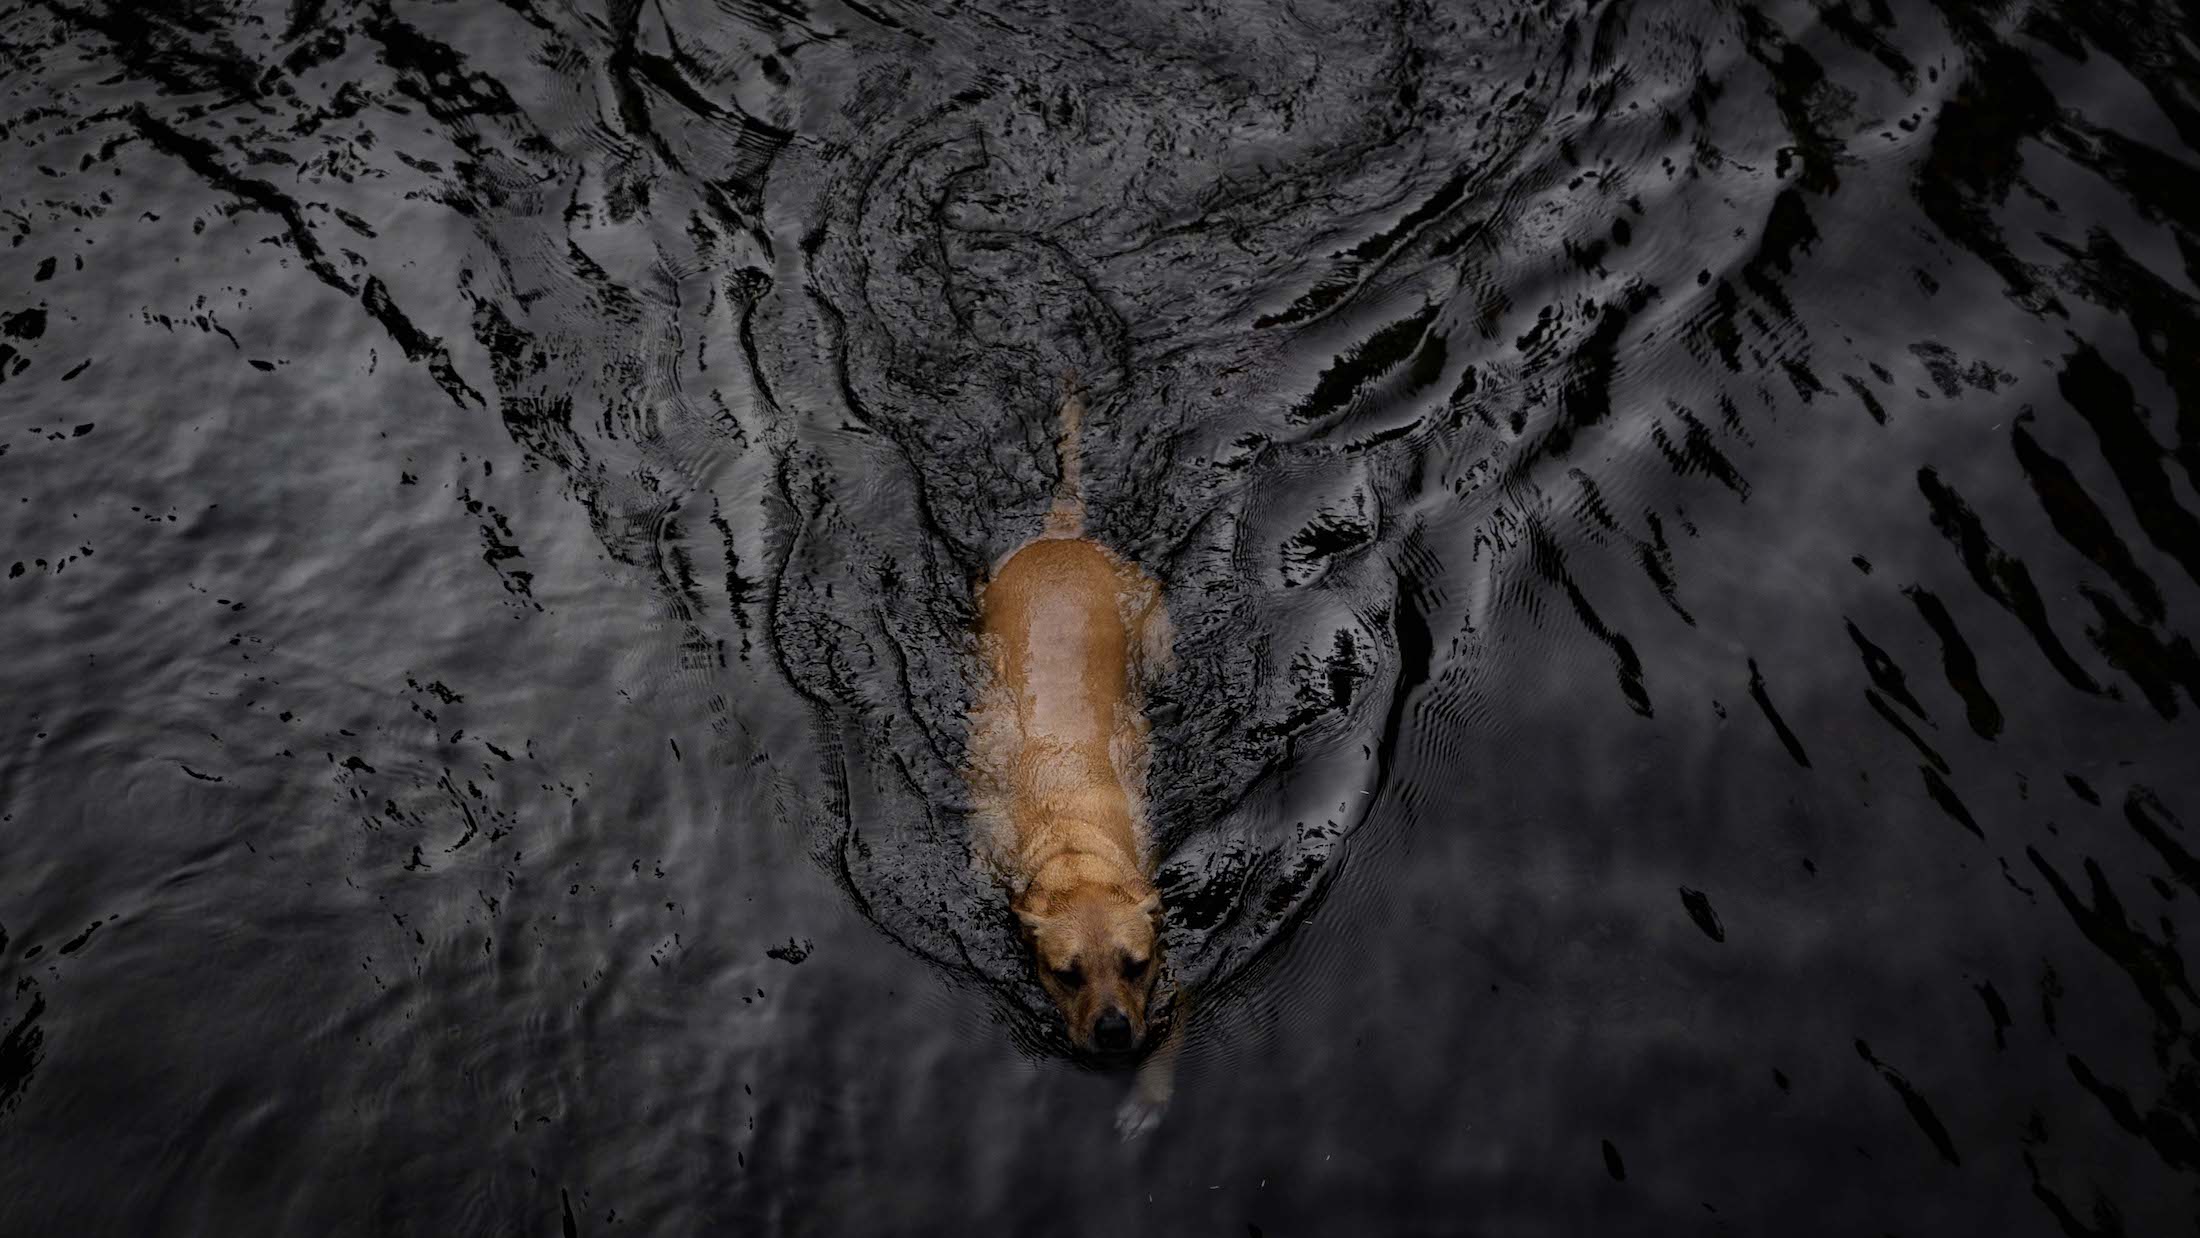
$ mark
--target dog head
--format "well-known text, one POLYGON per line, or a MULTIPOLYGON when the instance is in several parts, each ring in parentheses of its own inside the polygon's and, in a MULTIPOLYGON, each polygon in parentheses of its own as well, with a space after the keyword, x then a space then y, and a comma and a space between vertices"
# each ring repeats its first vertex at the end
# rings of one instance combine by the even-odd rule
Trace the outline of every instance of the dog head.
POLYGON ((1113 883, 1086 882, 1060 889, 1028 888, 1013 906, 1037 968, 1041 984, 1063 1014, 1071 1042, 1084 1052, 1125 1055, 1140 1048, 1146 1038, 1148 1004, 1159 968, 1161 903, 1158 893, 1142 883, 1132 888, 1113 883))

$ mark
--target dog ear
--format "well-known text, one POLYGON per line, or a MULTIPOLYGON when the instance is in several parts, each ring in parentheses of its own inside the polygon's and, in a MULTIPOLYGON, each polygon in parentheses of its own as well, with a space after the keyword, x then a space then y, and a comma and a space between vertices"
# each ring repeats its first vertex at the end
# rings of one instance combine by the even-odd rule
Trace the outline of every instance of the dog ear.
POLYGON ((1032 938, 1045 919, 1046 908, 1044 895, 1035 891, 1025 891, 1012 900, 1011 909, 1019 923, 1022 936, 1028 941, 1032 938))

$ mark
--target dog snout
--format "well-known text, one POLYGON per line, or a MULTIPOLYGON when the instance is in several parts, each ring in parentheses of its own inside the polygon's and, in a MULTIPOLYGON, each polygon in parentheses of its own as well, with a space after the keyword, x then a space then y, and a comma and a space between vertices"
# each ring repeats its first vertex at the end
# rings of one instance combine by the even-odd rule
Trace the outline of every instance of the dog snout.
POLYGON ((1133 1047, 1134 1040, 1131 1022, 1125 1013, 1118 1009, 1110 1009, 1098 1017, 1093 1028, 1093 1038, 1095 1045, 1103 1051, 1120 1052, 1128 1050, 1133 1047))

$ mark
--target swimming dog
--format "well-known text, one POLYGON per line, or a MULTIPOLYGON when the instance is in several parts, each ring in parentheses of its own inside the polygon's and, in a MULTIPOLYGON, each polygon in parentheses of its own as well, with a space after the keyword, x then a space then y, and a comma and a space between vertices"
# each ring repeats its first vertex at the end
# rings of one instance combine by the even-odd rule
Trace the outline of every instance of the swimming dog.
MULTIPOLYGON (((1085 407, 1072 376, 1065 375, 1060 417, 1060 478, 1041 532, 1002 559, 978 592, 978 639, 983 681, 971 712, 972 789, 986 827, 977 842, 1005 886, 1041 986, 1060 1011, 1071 1043, 1085 1053, 1112 1056, 1135 1054, 1148 1040, 1149 1006, 1161 968, 1161 908, 1143 805, 1147 729, 1143 687, 1169 657, 1170 631, 1157 582, 1134 564, 1085 534, 1080 429, 1085 407)), ((1150 1072, 1140 1091, 1149 1110, 1166 1100, 1167 1080, 1150 1072)))

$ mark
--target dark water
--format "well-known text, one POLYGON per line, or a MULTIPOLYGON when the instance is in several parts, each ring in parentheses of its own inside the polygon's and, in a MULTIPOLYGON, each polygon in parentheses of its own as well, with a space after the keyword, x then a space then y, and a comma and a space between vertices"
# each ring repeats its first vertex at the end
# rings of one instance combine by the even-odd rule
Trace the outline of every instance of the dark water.
POLYGON ((933 4, 896 0, 34 1, 0 4, 0 1213, 6 1233, 2193 1234, 2200 1209, 2200 1002, 2180 945, 2200 926, 2200 651, 2200 22, 2172 2, 933 4), (1174 967, 1199 996, 1175 1105, 1152 1136, 1120 1143, 1110 1118, 1127 1080, 1069 1062, 962 829, 971 580, 1036 528, 1052 482, 1055 375, 1068 366, 1093 388, 1087 464, 1097 530, 1164 580, 1181 639, 1156 726, 1154 785, 1174 967))

